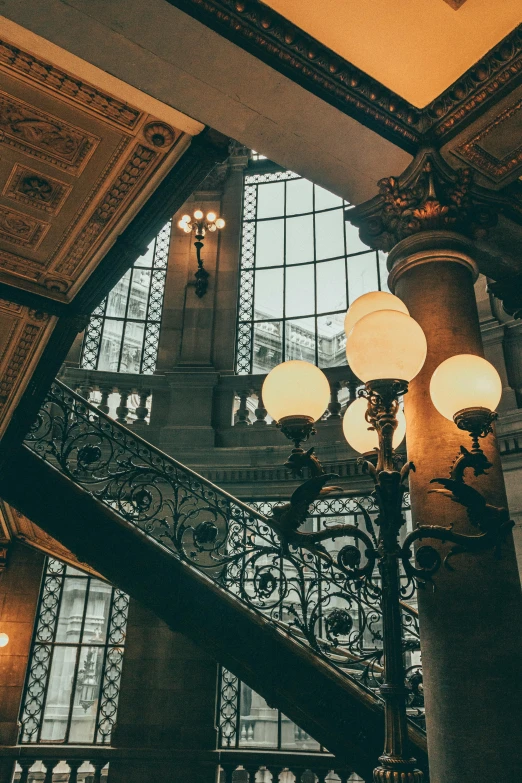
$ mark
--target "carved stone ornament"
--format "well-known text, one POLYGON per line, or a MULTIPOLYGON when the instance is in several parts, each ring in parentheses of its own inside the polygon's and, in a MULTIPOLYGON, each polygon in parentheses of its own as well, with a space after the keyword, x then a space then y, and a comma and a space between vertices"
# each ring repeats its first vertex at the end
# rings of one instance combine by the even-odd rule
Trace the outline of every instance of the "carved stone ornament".
POLYGON ((378 180, 379 195, 362 204, 347 210, 346 219, 359 228, 360 239, 370 247, 388 252, 402 239, 423 231, 446 230, 458 232, 473 237, 484 237, 497 220, 498 213, 504 205, 504 199, 495 197, 494 193, 474 185, 470 169, 452 170, 434 149, 425 149, 419 153, 402 175, 378 180))

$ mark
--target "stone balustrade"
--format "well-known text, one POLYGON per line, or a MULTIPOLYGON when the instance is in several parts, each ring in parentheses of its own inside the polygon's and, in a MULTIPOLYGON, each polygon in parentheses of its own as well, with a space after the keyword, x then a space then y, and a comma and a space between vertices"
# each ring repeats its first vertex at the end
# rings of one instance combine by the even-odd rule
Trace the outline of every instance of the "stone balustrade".
POLYGON ((220 756, 220 783, 364 783, 363 779, 348 767, 339 764, 332 754, 319 752, 303 754, 299 753, 275 751, 221 751, 220 756))
POLYGON ((11 748, 2 748, 0 755, 12 759, 13 773, 12 783, 104 783, 107 779, 110 753, 110 749, 103 747, 73 747, 59 749, 52 746, 43 746, 22 746, 11 748))

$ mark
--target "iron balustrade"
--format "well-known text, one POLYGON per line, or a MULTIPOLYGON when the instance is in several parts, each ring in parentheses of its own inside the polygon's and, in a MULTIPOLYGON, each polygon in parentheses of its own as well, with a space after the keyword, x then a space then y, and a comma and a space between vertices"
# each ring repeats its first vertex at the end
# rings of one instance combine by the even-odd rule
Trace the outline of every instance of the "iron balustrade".
MULTIPOLYGON (((322 532, 321 548, 289 545, 277 535, 269 517, 234 497, 122 426, 60 382, 55 380, 24 444, 80 487, 169 550, 175 556, 211 577, 218 585, 253 610, 269 618, 298 643, 305 645, 372 694, 382 681, 382 619, 379 605, 380 585, 374 560, 368 554, 377 541, 371 515, 377 511, 372 496, 347 498, 353 512, 361 518, 354 525, 335 526, 322 532)), ((403 646, 406 653, 419 648, 418 625, 415 611, 403 604, 403 646)), ((418 665, 408 681, 412 716, 422 727, 423 719, 421 676, 418 665)), ((413 595, 415 587, 412 578, 403 577, 402 596, 405 601, 413 595)))

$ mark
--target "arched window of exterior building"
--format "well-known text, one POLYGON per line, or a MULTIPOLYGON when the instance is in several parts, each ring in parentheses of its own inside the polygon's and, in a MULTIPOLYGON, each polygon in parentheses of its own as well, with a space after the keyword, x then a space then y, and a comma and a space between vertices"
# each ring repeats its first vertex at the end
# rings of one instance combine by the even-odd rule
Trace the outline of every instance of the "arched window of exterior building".
POLYGON ((21 711, 20 743, 109 744, 116 718, 126 632, 128 605, 128 596, 120 590, 56 559, 47 558, 39 600, 31 652, 21 711))
POLYGON ((83 369, 131 373, 153 374, 156 366, 171 230, 170 220, 150 245, 145 254, 141 256, 114 287, 103 302, 94 310, 86 330, 82 348, 81 365, 83 369))
POLYGON ((370 249, 360 241, 357 230, 343 219, 346 201, 290 171, 266 171, 267 162, 254 157, 245 176, 242 235, 236 368, 238 374, 266 373, 281 361, 300 358, 325 368, 345 364, 344 316, 349 304, 360 295, 372 290, 385 289, 387 273, 384 255, 370 249), (263 173, 255 173, 256 166, 263 166, 263 173))

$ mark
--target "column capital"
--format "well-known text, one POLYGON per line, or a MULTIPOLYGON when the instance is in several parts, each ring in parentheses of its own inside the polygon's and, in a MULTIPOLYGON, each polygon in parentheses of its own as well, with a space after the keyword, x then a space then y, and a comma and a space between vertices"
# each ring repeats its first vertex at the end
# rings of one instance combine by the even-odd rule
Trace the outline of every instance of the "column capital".
POLYGON ((388 252, 402 239, 427 231, 451 231, 475 238, 484 237, 497 220, 497 213, 503 205, 503 200, 495 198, 495 193, 474 185, 472 171, 468 168, 452 169, 434 148, 425 148, 419 152, 408 167, 401 175, 384 178, 378 181, 379 194, 372 199, 346 211, 346 219, 358 228, 361 240, 370 247, 388 252))

